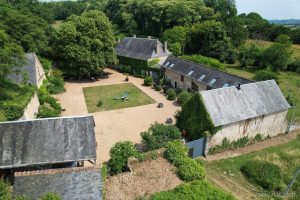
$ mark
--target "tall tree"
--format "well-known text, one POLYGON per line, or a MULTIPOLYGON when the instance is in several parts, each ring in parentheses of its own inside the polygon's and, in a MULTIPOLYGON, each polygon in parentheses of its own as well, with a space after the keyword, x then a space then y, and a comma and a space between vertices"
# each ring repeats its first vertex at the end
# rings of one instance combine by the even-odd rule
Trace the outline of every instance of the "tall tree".
POLYGON ((9 73, 21 73, 21 67, 24 63, 24 56, 23 49, 18 45, 12 42, 7 34, 2 30, 0 30, 0 82, 4 81, 9 73))
POLYGON ((77 77, 90 77, 99 75, 105 67, 116 62, 116 58, 114 50, 114 41, 113 34, 110 22, 103 12, 97 11, 88 11, 79 16, 73 15, 66 20, 68 21, 62 24, 57 33, 55 44, 55 53, 60 62, 59 65, 66 74, 77 77))
POLYGON ((237 11, 236 4, 235 0, 204 0, 205 5, 208 7, 213 8, 216 13, 219 14, 222 20, 226 20, 229 18, 233 17, 237 15, 237 11))

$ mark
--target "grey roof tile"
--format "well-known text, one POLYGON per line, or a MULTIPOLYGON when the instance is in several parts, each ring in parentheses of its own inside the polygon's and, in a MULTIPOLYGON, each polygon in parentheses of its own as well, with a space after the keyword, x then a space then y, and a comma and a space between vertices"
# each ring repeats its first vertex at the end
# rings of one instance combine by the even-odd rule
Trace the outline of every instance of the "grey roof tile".
POLYGON ((239 90, 235 87, 223 88, 200 92, 207 110, 210 115, 213 122, 216 127, 233 123, 249 119, 282 111, 286 110, 290 108, 290 106, 282 93, 280 89, 274 80, 253 83, 241 85, 241 89, 239 90))
POLYGON ((84 117, 52 118, 46 119, 41 119, 26 121, 20 121, 0 123, 0 169, 40 165, 43 164, 50 164, 70 162, 84 160, 92 160, 96 159, 96 145, 94 127, 94 121, 93 116, 86 116, 84 117))

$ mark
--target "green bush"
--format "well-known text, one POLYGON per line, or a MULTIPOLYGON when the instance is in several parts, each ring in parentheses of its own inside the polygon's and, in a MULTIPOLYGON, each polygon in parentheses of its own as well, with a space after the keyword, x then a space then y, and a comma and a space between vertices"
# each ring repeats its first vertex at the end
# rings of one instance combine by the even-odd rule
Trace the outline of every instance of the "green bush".
POLYGON ((111 175, 117 174, 123 172, 127 170, 127 162, 129 157, 132 157, 137 155, 137 151, 133 143, 129 141, 124 141, 126 142, 119 142, 117 143, 111 148, 110 153, 110 157, 111 157, 108 163, 108 165, 109 171, 111 175))
POLYGON ((141 133, 142 141, 145 145, 146 144, 148 150, 152 151, 163 147, 170 141, 172 141, 180 138, 181 137, 181 133, 179 129, 175 126, 171 125, 167 125, 156 123, 154 125, 153 123, 147 132, 143 132, 141 133))
POLYGON ((13 199, 11 197, 11 193, 9 188, 9 184, 8 184, 2 180, 0 178, 0 200, 9 200, 13 199))
POLYGON ((186 157, 187 156, 188 148, 181 142, 177 140, 175 141, 169 142, 166 146, 165 156, 168 160, 176 165, 175 163, 179 160, 186 157))
POLYGON ((187 55, 183 55, 185 56, 180 56, 180 58, 194 62, 199 64, 206 65, 213 68, 221 70, 226 71, 224 64, 219 61, 219 60, 212 58, 207 57, 200 55, 193 55, 189 56, 187 55))
POLYGON ((154 87, 156 91, 161 91, 162 90, 162 86, 157 84, 156 83, 154 87))
POLYGON ((57 94, 61 93, 65 91, 64 86, 65 82, 64 81, 62 72, 59 70, 53 70, 51 74, 52 75, 48 77, 48 83, 46 84, 47 90, 50 94, 57 94))
POLYGON ((56 117, 60 116, 60 110, 57 110, 49 105, 50 104, 44 104, 39 107, 37 117, 40 118, 49 118, 56 117))
POLYGON ((203 179, 205 176, 205 171, 203 166, 196 161, 190 158, 187 157, 178 162, 179 166, 178 167, 178 174, 182 180, 187 181, 191 181, 203 179))
POLYGON ((174 89, 171 88, 166 91, 167 97, 168 100, 172 101, 176 99, 176 93, 174 89))
POLYGON ((152 86, 153 84, 153 78, 150 76, 146 76, 148 77, 145 77, 144 81, 144 85, 147 86, 152 86))
POLYGON ((1 105, 0 106, 3 111, 4 109, 6 119, 9 121, 16 120, 22 117, 25 109, 25 106, 21 104, 17 104, 9 102, 6 103, 1 105))
POLYGON ((101 107, 103 104, 102 100, 99 100, 97 104, 97 107, 101 107))
POLYGON ((152 200, 190 200, 194 199, 209 200, 233 200, 235 199, 231 194, 227 193, 213 185, 205 181, 194 181, 196 182, 182 184, 174 189, 169 191, 156 193, 149 198, 152 200))
POLYGON ((38 91, 38 98, 40 102, 41 106, 39 107, 39 111, 37 117, 39 118, 58 117, 60 116, 61 112, 61 106, 56 100, 56 99, 49 94, 45 85, 47 84, 43 84, 38 91))
POLYGON ((39 199, 44 200, 61 200, 61 198, 58 194, 51 192, 49 192, 47 193, 40 197, 42 198, 39 199))
POLYGON ((259 70, 257 71, 256 71, 254 76, 253 79, 257 81, 261 81, 272 80, 274 79, 277 83, 279 83, 279 79, 277 73, 275 72, 273 72, 269 70, 259 70))
POLYGON ((182 105, 188 101, 191 97, 191 94, 186 91, 183 91, 178 95, 177 100, 180 105, 182 105))
POLYGON ((102 181, 104 182, 109 175, 109 173, 108 168, 106 164, 104 164, 101 168, 101 173, 102 181))
POLYGON ((264 161, 256 160, 252 160, 247 162, 241 167, 241 172, 251 181, 259 185, 263 188, 267 190, 276 191, 280 191, 286 187, 283 177, 283 173, 280 168, 280 167, 274 164, 264 161))

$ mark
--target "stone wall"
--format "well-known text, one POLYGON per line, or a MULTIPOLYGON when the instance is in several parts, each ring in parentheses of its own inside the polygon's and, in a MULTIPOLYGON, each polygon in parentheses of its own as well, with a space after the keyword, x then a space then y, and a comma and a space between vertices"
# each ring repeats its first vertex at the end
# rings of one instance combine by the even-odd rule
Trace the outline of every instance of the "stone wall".
POLYGON ((26 120, 35 119, 38 113, 38 108, 39 110, 40 103, 37 96, 37 94, 36 92, 28 104, 24 111, 24 112, 23 116, 18 120, 26 120))
POLYGON ((208 149, 217 145, 220 145, 225 137, 230 141, 236 141, 241 138, 247 136, 250 138, 254 138, 257 134, 261 134, 264 137, 273 137, 285 133, 287 129, 288 123, 286 117, 288 110, 272 114, 251 119, 239 122, 224 126, 214 135, 210 139, 207 146, 208 149))

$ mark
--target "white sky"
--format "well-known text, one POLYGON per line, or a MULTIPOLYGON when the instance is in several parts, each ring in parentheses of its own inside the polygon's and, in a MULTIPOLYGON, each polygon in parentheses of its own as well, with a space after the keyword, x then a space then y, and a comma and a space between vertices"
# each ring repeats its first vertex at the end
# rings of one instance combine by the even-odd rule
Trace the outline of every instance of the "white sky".
POLYGON ((266 19, 300 19, 300 0, 236 0, 237 5, 238 13, 243 13, 256 12, 266 19))

